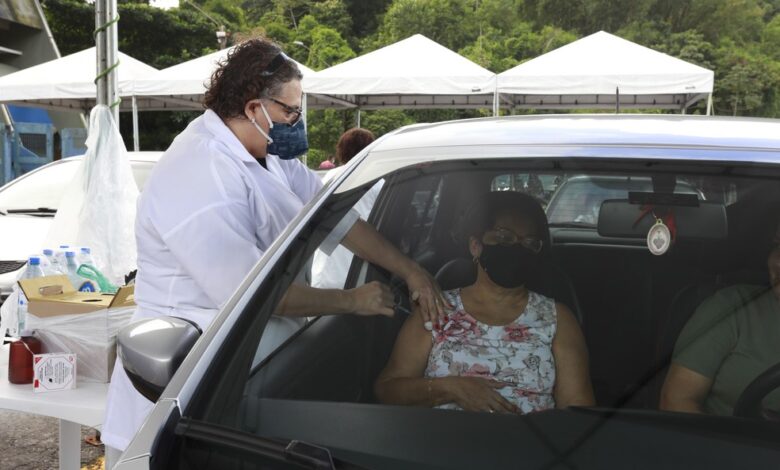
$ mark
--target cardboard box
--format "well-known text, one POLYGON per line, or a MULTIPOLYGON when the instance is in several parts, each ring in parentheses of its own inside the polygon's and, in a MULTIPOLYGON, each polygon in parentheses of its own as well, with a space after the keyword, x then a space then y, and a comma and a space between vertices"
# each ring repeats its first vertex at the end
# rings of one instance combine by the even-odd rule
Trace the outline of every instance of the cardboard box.
POLYGON ((120 329, 128 323, 135 309, 133 298, 133 286, 123 287, 114 295, 109 294, 76 292, 66 276, 50 276, 39 278, 19 281, 20 287, 28 299, 28 310, 27 325, 43 343, 43 353, 72 353, 78 357, 77 377, 80 380, 104 383, 110 381, 116 357, 116 335, 120 329))
POLYGON ((116 294, 81 292, 77 291, 71 284, 67 276, 58 275, 29 279, 23 279, 19 281, 19 285, 28 301, 28 312, 39 318, 62 315, 88 313, 104 309, 108 309, 134 306, 134 286, 122 286, 116 294))

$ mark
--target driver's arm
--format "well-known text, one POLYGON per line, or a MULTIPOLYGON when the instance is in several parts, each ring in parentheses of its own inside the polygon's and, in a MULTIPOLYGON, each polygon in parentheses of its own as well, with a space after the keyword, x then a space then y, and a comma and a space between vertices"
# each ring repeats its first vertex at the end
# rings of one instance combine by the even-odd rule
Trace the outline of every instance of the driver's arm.
POLYGON ((738 290, 731 288, 718 292, 702 303, 684 327, 676 342, 671 365, 663 386, 660 399, 661 410, 701 413, 705 412, 705 402, 723 363, 732 352, 738 339, 738 331, 735 314, 740 310, 738 299, 734 295, 738 290))
POLYGON ((701 374, 687 368, 679 364, 673 363, 670 368, 662 388, 660 402, 660 409, 668 411, 674 411, 694 413, 703 413, 703 403, 712 386, 713 380, 701 374))

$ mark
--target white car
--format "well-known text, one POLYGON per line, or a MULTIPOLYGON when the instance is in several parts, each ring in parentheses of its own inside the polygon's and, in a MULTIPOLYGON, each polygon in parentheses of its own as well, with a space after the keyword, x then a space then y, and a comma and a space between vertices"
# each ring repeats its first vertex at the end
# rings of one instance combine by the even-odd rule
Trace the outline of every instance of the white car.
MULTIPOLYGON (((572 115, 516 116, 411 126, 383 136, 358 156, 281 233, 204 332, 175 317, 142 320, 123 329, 118 336, 118 354, 137 390, 156 404, 115 469, 450 469, 777 468, 780 457, 780 348, 776 348, 780 307, 769 279, 768 252, 780 259, 780 237, 773 237, 780 214, 780 120, 742 119, 670 115, 572 115), (324 308, 313 307, 307 322, 281 343, 278 328, 266 327, 292 283, 306 277, 313 257, 329 248, 353 210, 369 210, 368 220, 385 238, 432 273, 445 290, 472 286, 478 274, 468 245, 473 226, 463 226, 465 209, 491 191, 521 191, 537 198, 571 175, 572 202, 539 233, 541 263, 527 281, 527 288, 568 306, 580 322, 588 349, 590 378, 597 406, 549 409, 525 415, 429 408, 424 385, 408 394, 410 407, 384 403, 374 389, 411 307, 403 281, 359 259, 351 258, 343 286, 350 289, 374 281, 387 283, 397 292, 394 318, 354 315, 326 316, 324 308), (706 414, 659 411, 660 391, 677 342, 683 350, 695 342, 699 363, 729 366, 721 378, 728 386, 698 398, 706 414), (734 341, 743 318, 752 318, 751 331, 767 345, 765 355, 734 341), (750 291, 769 304, 767 309, 737 309, 736 293, 750 291), (600 208, 590 223, 578 219, 579 207, 600 208), (267 337, 279 346, 264 357, 260 342, 267 337), (630 181, 619 191, 611 191, 613 181, 630 181), (736 309, 741 322, 722 320, 736 309)), ((526 355, 535 348, 530 332, 512 340, 510 325, 540 326, 543 317, 515 312, 517 324, 484 325, 459 304, 460 313, 437 329, 436 344, 505 327, 501 340, 487 336, 471 343, 483 349, 499 341, 517 341, 526 355)), ((509 382, 507 367, 470 366, 462 359, 451 361, 451 374, 496 377, 518 397, 550 395, 550 371, 527 355, 519 369, 529 380, 509 382)), ((457 406, 478 393, 441 393, 441 400, 457 406)), ((408 372, 407 379, 422 379, 425 368, 408 372)), ((326 269, 342 271, 343 263, 326 263, 326 269)), ((461 387, 440 381, 446 391, 461 387)))
MULTIPOLYGON (((50 226, 66 188, 78 168, 83 156, 77 156, 53 162, 20 177, 12 181, 0 188, 0 305, 7 298, 18 275, 18 271, 25 265, 28 256, 41 250, 50 226)), ((142 189, 152 168, 163 152, 129 152, 133 172, 138 188, 142 189)))

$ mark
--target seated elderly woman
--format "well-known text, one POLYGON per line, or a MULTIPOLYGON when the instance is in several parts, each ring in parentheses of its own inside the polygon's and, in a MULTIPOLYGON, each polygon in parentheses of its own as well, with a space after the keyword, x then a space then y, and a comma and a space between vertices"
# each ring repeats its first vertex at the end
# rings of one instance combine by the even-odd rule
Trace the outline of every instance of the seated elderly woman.
POLYGON ((471 207, 464 220, 469 249, 478 271, 476 283, 466 287, 445 292, 445 297, 452 306, 445 321, 428 329, 416 308, 403 325, 388 363, 375 383, 375 392, 381 402, 489 412, 527 413, 576 405, 594 405, 594 398, 589 376, 586 346, 577 321, 567 307, 524 286, 537 275, 545 260, 545 241, 549 239, 546 215, 536 200, 524 194, 511 192, 494 192, 486 195, 471 207))
MULTIPOLYGON (((765 370, 780 362, 780 342, 778 338, 780 327, 780 224, 778 224, 767 261, 769 273, 769 286, 737 285, 720 290, 702 303, 682 330, 675 346, 671 365, 662 389, 660 407, 665 410, 722 415, 732 415, 735 404, 744 389, 765 370)), ((780 410, 780 392, 769 393, 764 403, 766 407, 775 410, 780 410)))

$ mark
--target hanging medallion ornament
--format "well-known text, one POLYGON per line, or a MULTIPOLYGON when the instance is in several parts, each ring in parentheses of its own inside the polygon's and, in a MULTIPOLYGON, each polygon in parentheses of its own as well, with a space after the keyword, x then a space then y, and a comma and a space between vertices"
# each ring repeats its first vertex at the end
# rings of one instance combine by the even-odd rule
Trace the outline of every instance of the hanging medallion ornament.
POLYGON ((656 223, 649 229, 647 236, 647 245, 651 254, 658 256, 663 255, 670 248, 672 241, 672 236, 669 228, 664 223, 662 219, 656 219, 656 223))
POLYGON ((672 210, 668 210, 662 218, 657 216, 652 205, 642 206, 640 215, 634 223, 635 228, 641 220, 649 214, 656 220, 649 230, 646 238, 649 251, 654 255, 659 256, 665 254, 675 241, 676 235, 676 219, 672 210))

